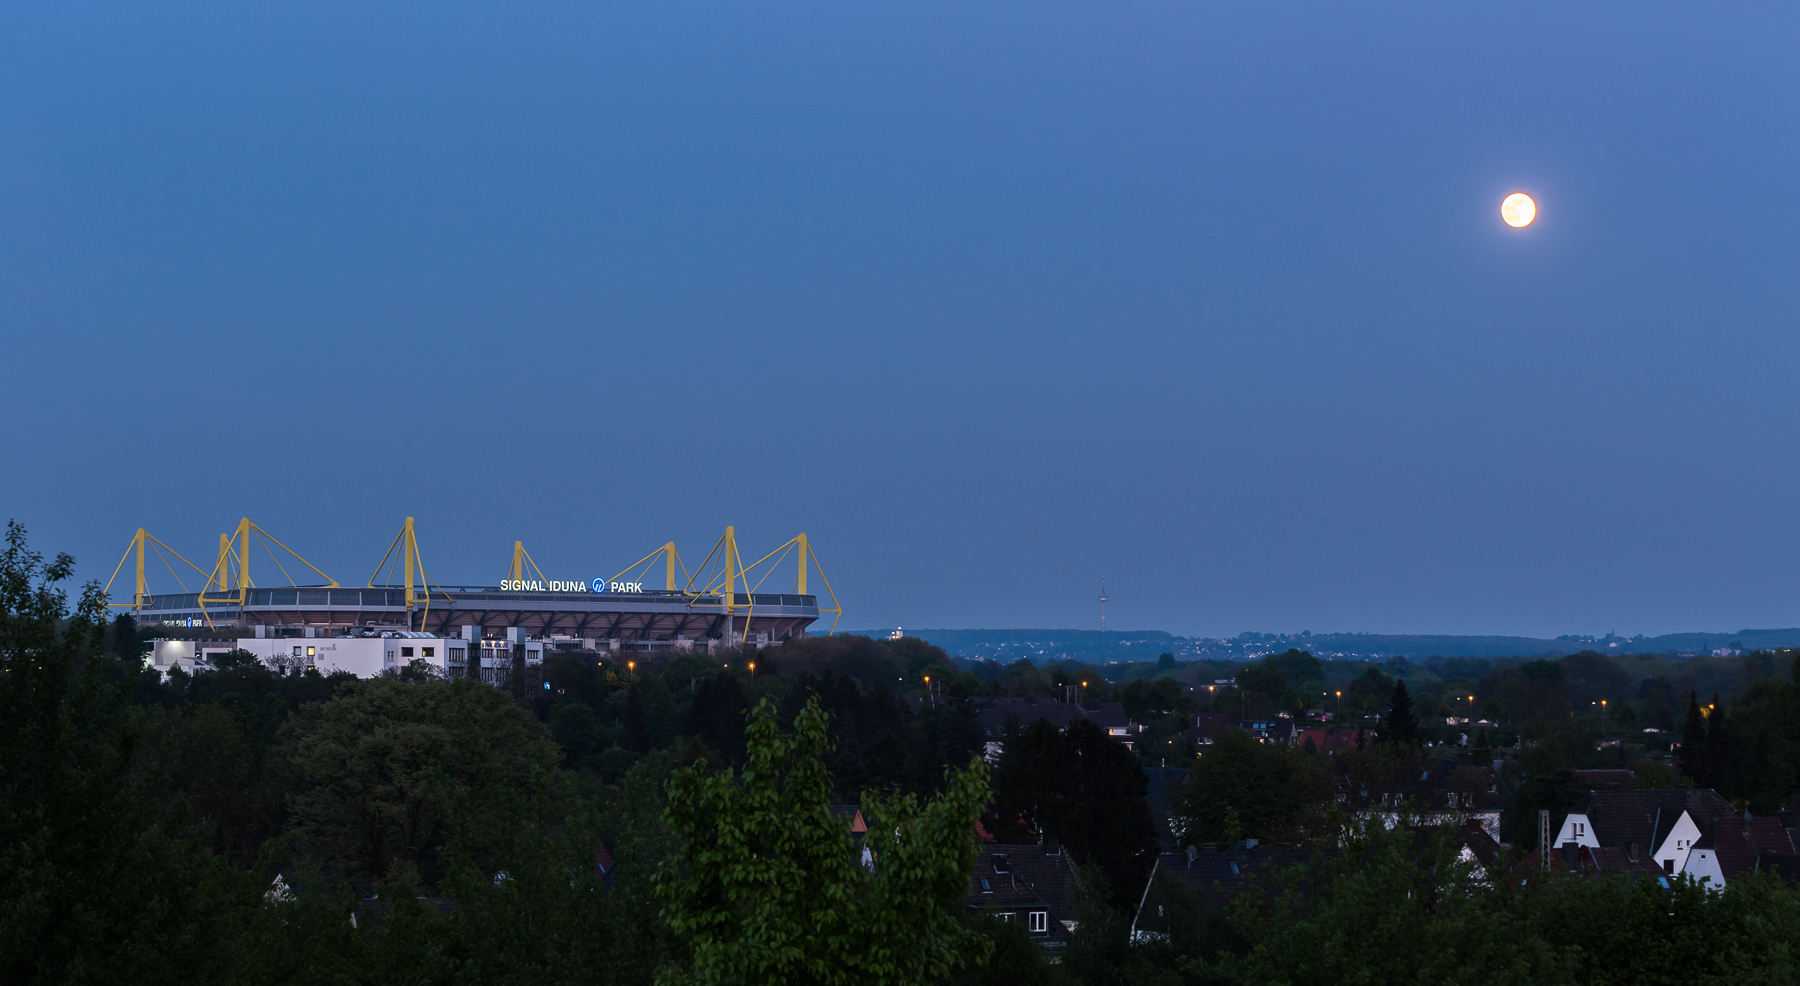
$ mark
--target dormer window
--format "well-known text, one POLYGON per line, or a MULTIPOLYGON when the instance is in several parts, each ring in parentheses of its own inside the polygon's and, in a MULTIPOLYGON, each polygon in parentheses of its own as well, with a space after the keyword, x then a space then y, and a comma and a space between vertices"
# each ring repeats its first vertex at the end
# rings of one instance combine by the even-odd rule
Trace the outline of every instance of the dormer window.
POLYGON ((996 854, 992 856, 992 863, 995 873, 1003 875, 1010 874, 1011 870, 1007 858, 1004 854, 996 854))

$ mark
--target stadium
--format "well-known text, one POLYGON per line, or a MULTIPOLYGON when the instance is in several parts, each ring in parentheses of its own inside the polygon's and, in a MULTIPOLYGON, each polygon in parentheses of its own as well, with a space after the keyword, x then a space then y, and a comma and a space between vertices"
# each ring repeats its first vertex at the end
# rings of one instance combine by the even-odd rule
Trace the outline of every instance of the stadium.
POLYGON ((842 611, 804 532, 746 566, 738 553, 735 530, 730 526, 694 572, 689 572, 672 540, 609 578, 547 579, 520 542, 515 542, 509 577, 490 585, 441 585, 426 574, 412 518, 408 518, 364 586, 341 585, 245 517, 231 534, 220 534, 216 561, 204 570, 140 527, 108 583, 108 591, 132 563, 135 589, 129 600, 110 604, 133 614, 141 625, 197 629, 252 639, 367 636, 384 632, 420 634, 438 638, 540 641, 556 649, 631 651, 724 649, 747 643, 766 646, 803 635, 824 613, 840 619, 842 611), (149 591, 147 560, 161 561, 180 591, 149 591), (252 575, 253 544, 264 552, 281 579, 259 583, 252 575), (809 574, 816 574, 832 604, 825 609, 808 589, 809 574), (318 578, 295 579, 284 560, 318 578))

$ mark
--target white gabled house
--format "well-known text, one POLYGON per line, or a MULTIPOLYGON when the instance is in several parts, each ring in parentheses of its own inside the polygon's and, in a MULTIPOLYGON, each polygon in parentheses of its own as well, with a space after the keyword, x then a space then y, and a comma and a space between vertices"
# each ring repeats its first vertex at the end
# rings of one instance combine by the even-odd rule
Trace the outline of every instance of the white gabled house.
POLYGON ((1667 875, 1685 871, 1694 847, 1718 820, 1736 817, 1731 804, 1711 789, 1677 789, 1671 790, 1597 791, 1584 796, 1570 811, 1551 846, 1558 848, 1571 843, 1592 848, 1637 848, 1649 851, 1667 875))
POLYGON ((1748 872, 1757 872, 1765 868, 1765 862, 1792 857, 1796 849, 1790 832, 1774 817, 1755 818, 1747 813, 1741 817, 1722 818, 1715 822, 1693 847, 1681 871, 1713 890, 1723 890, 1728 881, 1748 872))

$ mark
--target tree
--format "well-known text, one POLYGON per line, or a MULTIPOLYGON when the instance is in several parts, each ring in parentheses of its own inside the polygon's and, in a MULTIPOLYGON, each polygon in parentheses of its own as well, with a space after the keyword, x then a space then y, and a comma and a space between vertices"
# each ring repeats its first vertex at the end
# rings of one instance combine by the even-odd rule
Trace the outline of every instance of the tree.
POLYGON ((125 697, 139 670, 137 657, 122 663, 108 648, 106 598, 96 583, 86 585, 72 614, 62 584, 70 578, 75 560, 64 553, 49 562, 28 546, 23 526, 9 521, 0 560, 0 981, 15 983, 203 981, 221 973, 217 941, 230 937, 222 894, 212 892, 221 868, 192 831, 153 799, 149 774, 136 768, 138 737, 132 717, 125 714, 125 697))
POLYGON ((719 756, 724 763, 735 764, 742 762, 745 754, 745 714, 750 704, 736 674, 726 671, 699 680, 686 716, 686 733, 697 737, 719 756))
POLYGON ((1708 716, 1705 747, 1706 785, 1712 787, 1723 787, 1730 763, 1730 747, 1725 704, 1715 692, 1708 716))
POLYGON ((993 781, 994 799, 989 825, 996 836, 1011 843, 1037 842, 1053 825, 1063 809, 1064 783, 1070 773, 1067 751, 1061 732, 1046 719, 1035 719, 1021 730, 1009 715, 1004 751, 993 781))
POLYGON ((1690 699, 1685 721, 1680 750, 1680 771, 1698 786, 1706 787, 1708 772, 1705 720, 1694 693, 1690 691, 1690 699))
POLYGON ((1397 680, 1391 693, 1390 706, 1383 718, 1380 730, 1380 739, 1383 743, 1416 745, 1421 742, 1418 719, 1414 713, 1412 700, 1403 680, 1397 680))
POLYGON ((670 782, 665 821, 680 843, 657 874, 657 888, 669 927, 692 940, 692 965, 664 976, 665 984, 920 984, 940 981, 961 963, 984 958, 989 942, 963 925, 947 905, 963 896, 977 849, 970 834, 989 792, 986 765, 979 759, 952 774, 942 794, 924 803, 914 797, 866 795, 861 809, 870 826, 865 840, 873 861, 864 867, 846 826, 831 813, 831 782, 823 763, 830 745, 826 715, 813 698, 794 720, 794 733, 783 735, 767 699, 752 714, 743 768, 714 771, 703 762, 676 772, 670 782))
POLYGON ((1062 841, 1078 864, 1099 866, 1123 902, 1135 903, 1156 847, 1156 825, 1145 798, 1149 782, 1133 753, 1086 718, 1072 721, 1066 733, 1040 717, 1007 744, 1001 764, 995 774, 993 807, 987 823, 998 838, 1020 843, 1052 838, 1062 841))
POLYGON ((1268 841, 1304 841, 1329 797, 1320 760, 1282 744, 1263 744, 1242 730, 1228 729, 1215 735, 1214 743, 1204 749, 1185 782, 1175 787, 1169 797, 1170 824, 1180 845, 1211 843, 1232 844, 1248 836, 1268 841))
POLYGON ((1478 766, 1486 766, 1493 760, 1493 752, 1489 735, 1486 727, 1481 727, 1478 732, 1470 748, 1471 762, 1478 766))
POLYGON ((332 701, 300 706, 284 729, 293 744, 291 771, 300 788, 291 798, 287 834, 304 855, 342 875, 368 880, 387 877, 396 864, 434 872, 445 829, 434 786, 471 784, 477 760, 468 743, 457 741, 461 724, 470 724, 497 753, 503 775, 524 783, 533 768, 554 768, 559 757, 543 726, 501 690, 467 678, 411 684, 387 677, 344 683, 332 701))

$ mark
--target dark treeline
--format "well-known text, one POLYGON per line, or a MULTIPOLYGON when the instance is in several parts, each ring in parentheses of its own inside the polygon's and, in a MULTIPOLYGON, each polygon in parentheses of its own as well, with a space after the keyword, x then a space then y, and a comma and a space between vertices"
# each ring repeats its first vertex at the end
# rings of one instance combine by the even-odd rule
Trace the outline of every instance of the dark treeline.
MULTIPOLYGON (((756 832, 755 817, 775 818, 797 833, 824 808, 800 798, 792 815, 707 818, 693 805, 729 804, 733 773, 768 759, 772 725, 755 739, 745 713, 760 704, 780 723, 816 723, 804 746, 823 768, 804 790, 893 819, 936 818, 923 804, 970 804, 984 741, 970 698, 1074 689, 1087 698, 1121 700, 1173 742, 1173 723, 1199 705, 1190 684, 1108 683, 1091 669, 957 668, 943 652, 916 640, 802 639, 778 648, 630 664, 589 654, 552 654, 528 693, 433 677, 422 665, 376 680, 269 669, 240 653, 193 675, 144 671, 139 628, 113 617, 95 586, 67 598, 71 560, 34 554, 17 524, 9 526, 0 582, 0 981, 27 983, 636 983, 698 981, 718 951, 694 936, 721 903, 670 891, 715 857, 695 833, 756 832), (712 791, 672 813, 670 790, 712 791)), ((1212 912, 1180 887, 1144 886, 1156 840, 1141 764, 1162 759, 1156 748, 1134 754, 1081 723, 1064 733, 1011 722, 982 819, 1002 839, 1059 838, 1083 867, 1079 922, 1054 963, 1014 924, 969 917, 954 878, 919 891, 985 946, 962 943, 948 981, 966 983, 1368 982, 1420 973, 1486 981, 1703 981, 1775 970, 1772 948, 1800 934, 1793 898, 1761 881, 1735 881, 1725 894, 1658 897, 1641 885, 1534 886, 1508 895, 1390 833, 1357 830, 1325 804, 1323 756, 1228 738, 1195 762, 1194 782, 1171 795, 1171 825, 1186 842, 1227 842, 1250 835, 1339 848, 1292 875, 1291 896, 1273 886, 1212 912)), ((1426 730, 1412 744, 1369 743, 1340 761, 1375 778, 1431 751, 1426 730)), ((912 982, 911 973, 804 964, 803 981, 912 982)), ((967 852, 965 828, 936 829, 940 862, 967 852)), ((1752 728, 1752 706, 1731 706, 1729 729, 1752 728)), ((1291 657, 1262 666, 1303 676, 1310 666, 1291 657)), ((786 929, 804 951, 809 928, 786 929)), ((1768 703, 1789 700, 1771 681, 1768 703)))

